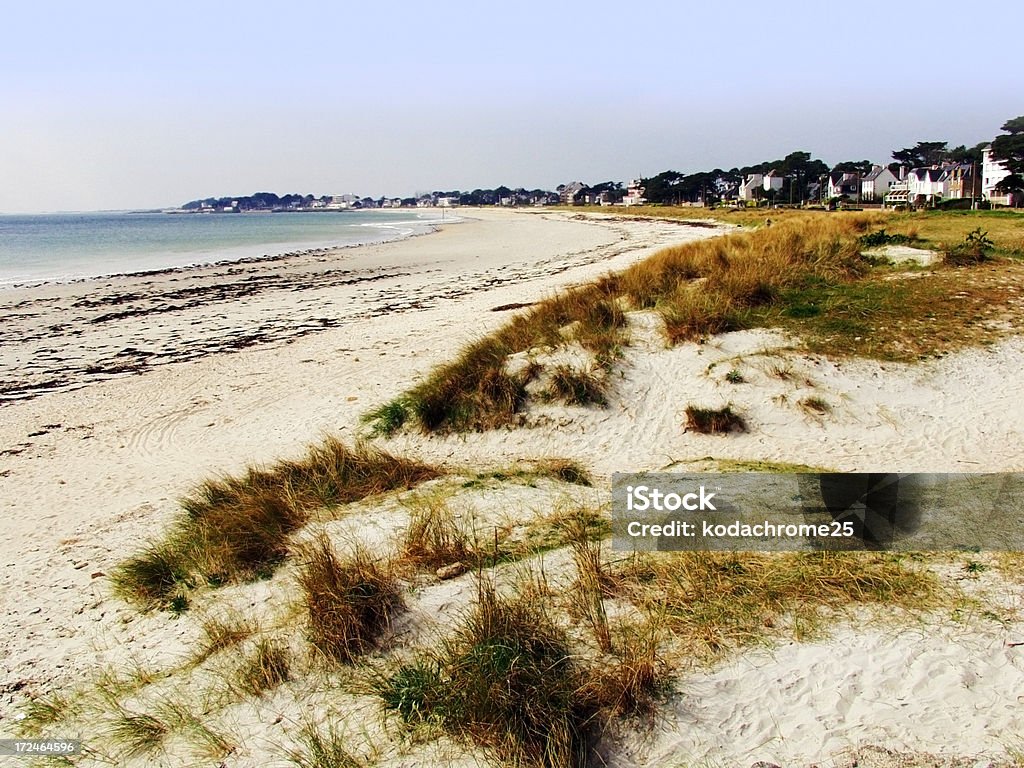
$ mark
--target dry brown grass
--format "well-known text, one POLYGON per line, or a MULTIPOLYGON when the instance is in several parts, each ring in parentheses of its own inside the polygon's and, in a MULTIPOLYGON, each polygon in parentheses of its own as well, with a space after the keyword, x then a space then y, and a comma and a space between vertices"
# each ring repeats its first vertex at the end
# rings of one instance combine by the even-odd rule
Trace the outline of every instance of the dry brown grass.
POLYGON ((236 681, 241 690, 251 696, 259 696, 288 680, 290 676, 290 661, 288 649, 274 640, 263 638, 256 645, 251 655, 244 659, 236 674, 236 681))
POLYGON ((687 430, 691 430, 703 434, 726 434, 736 431, 741 432, 746 431, 746 424, 742 416, 734 411, 730 405, 715 409, 688 405, 685 410, 687 430))
MULTIPOLYGON (((538 372, 533 366, 512 377, 503 368, 508 356, 540 346, 556 346, 572 339, 595 352, 600 367, 610 371, 626 340, 624 309, 656 309, 662 316, 670 343, 701 341, 714 334, 753 327, 783 327, 803 336, 812 352, 908 360, 998 338, 1022 319, 1019 272, 1024 265, 1003 261, 966 270, 913 271, 913 280, 887 267, 874 267, 861 254, 864 237, 884 227, 891 235, 914 237, 922 244, 947 249, 980 227, 994 241, 997 255, 1024 256, 1024 216, 1011 213, 970 214, 952 212, 907 215, 879 212, 772 211, 772 226, 667 248, 622 272, 532 306, 499 331, 467 348, 456 361, 439 369, 412 391, 368 415, 378 432, 388 434, 412 421, 424 432, 483 430, 512 424, 528 400, 526 385, 538 372)), ((551 394, 577 403, 600 402, 606 397, 601 378, 568 377, 562 370, 562 387, 551 394)), ((630 212, 633 216, 676 217, 725 216, 763 225, 764 211, 732 213, 659 208, 630 212)))
POLYGON ((883 605, 923 611, 937 606, 941 595, 937 579, 928 571, 908 565, 894 555, 878 553, 741 553, 679 552, 639 556, 619 563, 612 573, 618 594, 628 599, 650 615, 659 616, 680 644, 678 652, 709 660, 726 651, 764 639, 787 625, 797 639, 812 638, 828 615, 858 605, 883 605))
POLYGON ((613 649, 610 626, 604 604, 605 595, 610 591, 610 579, 604 568, 601 555, 601 539, 593 537, 587 521, 583 516, 572 516, 566 520, 566 529, 577 571, 575 591, 579 598, 578 607, 589 624, 601 653, 611 653, 613 649))
POLYGON ((147 606, 180 604, 189 590, 203 583, 216 584, 249 580, 267 576, 290 551, 290 535, 307 522, 312 509, 328 508, 394 489, 406 488, 441 475, 439 470, 416 461, 396 457, 365 444, 350 448, 332 437, 311 448, 302 460, 281 461, 268 468, 251 467, 243 476, 206 481, 181 503, 184 513, 164 539, 122 564, 114 574, 114 586, 121 595, 147 606))
POLYGON ((467 346, 454 361, 438 368, 424 381, 400 397, 368 413, 364 418, 376 434, 389 435, 408 424, 415 424, 423 432, 481 431, 511 424, 526 402, 526 384, 540 372, 533 365, 514 377, 506 372, 505 363, 509 355, 540 347, 556 347, 572 340, 594 352, 599 365, 610 366, 623 342, 625 315, 609 285, 603 281, 596 284, 568 290, 534 306, 526 312, 515 317, 500 330, 467 346))
POLYGON ((310 643, 328 659, 349 664, 375 645, 390 624, 392 616, 403 604, 399 585, 388 565, 380 565, 359 547, 347 558, 339 559, 326 536, 322 535, 302 550, 303 559, 298 578, 307 619, 310 643))
POLYGON ((410 521, 405 533, 402 549, 402 560, 415 566, 435 569, 460 562, 468 568, 479 565, 480 555, 470 538, 472 533, 465 530, 448 503, 449 495, 439 491, 426 494, 418 494, 404 501, 410 513, 410 521))

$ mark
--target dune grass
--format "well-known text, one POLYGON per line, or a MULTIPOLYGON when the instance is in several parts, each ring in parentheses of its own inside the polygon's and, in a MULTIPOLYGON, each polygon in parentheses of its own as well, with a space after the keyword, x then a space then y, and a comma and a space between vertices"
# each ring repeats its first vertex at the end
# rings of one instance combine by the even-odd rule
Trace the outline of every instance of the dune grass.
POLYGON ((604 384, 602 379, 592 371, 579 370, 567 365, 558 365, 551 371, 549 387, 544 394, 547 399, 564 402, 568 405, 592 405, 607 406, 607 401, 604 391, 604 384))
POLYGON ((822 416, 832 412, 832 407, 830 403, 822 397, 818 396, 809 396, 801 399, 798 403, 799 407, 809 414, 816 416, 822 416))
POLYGON ((433 722, 454 736, 491 750, 500 760, 519 765, 561 767, 585 765, 596 709, 582 695, 585 678, 564 633, 550 620, 535 600, 502 597, 482 581, 476 606, 439 651, 404 666, 376 683, 385 708, 397 712, 406 723, 433 722))
POLYGON ((736 431, 742 432, 746 430, 746 424, 741 415, 733 410, 731 405, 727 405, 720 408, 707 408, 693 405, 689 405, 685 408, 686 422, 686 429, 705 434, 726 434, 736 431))
POLYGON ((291 762, 300 768, 366 768, 367 762, 349 750, 346 740, 333 723, 329 723, 326 728, 318 728, 314 725, 306 723, 300 732, 300 739, 304 749, 291 751, 288 757, 291 762))
MULTIPOLYGON (((616 275, 610 275, 586 287, 576 288, 535 305, 502 328, 465 348, 456 360, 434 371, 427 379, 398 398, 366 414, 364 419, 376 434, 389 435, 411 423, 426 433, 486 430, 511 424, 528 401, 526 385, 540 372, 530 365, 517 375, 510 375, 504 366, 509 356, 538 347, 556 347, 572 340, 595 353, 599 370, 611 370, 625 342, 625 309, 657 309, 665 320, 666 333, 672 343, 701 339, 715 333, 751 326, 750 310, 776 301, 782 290, 813 278, 839 282, 857 277, 868 268, 859 255, 857 240, 873 223, 871 216, 824 219, 809 217, 753 233, 745 233, 668 248, 616 275)), ((604 380, 592 372, 578 372, 563 366, 554 370, 547 396, 573 404, 605 404, 604 380)))
POLYGON ((533 485, 537 479, 546 478, 581 486, 592 486, 592 478, 586 468, 579 462, 572 459, 556 457, 544 458, 520 462, 510 467, 478 472, 462 486, 467 488, 479 485, 487 481, 506 482, 510 481, 521 482, 533 485))
POLYGON ((122 709, 115 717, 108 730, 109 737, 123 748, 122 756, 128 758, 151 754, 162 748, 164 740, 172 731, 172 727, 167 721, 156 716, 144 713, 135 713, 122 709))
POLYGON ((402 543, 401 557, 404 562, 419 568, 435 569, 460 563, 468 569, 480 565, 483 558, 465 525, 457 519, 448 502, 449 497, 446 493, 435 492, 428 494, 418 494, 404 502, 409 510, 410 518, 402 543))
POLYGON ((192 658, 191 662, 194 667, 201 664, 211 657, 226 650, 236 647, 257 632, 258 628, 252 623, 240 618, 234 618, 227 620, 211 617, 202 621, 202 626, 204 637, 200 642, 195 654, 192 658))
POLYGON ((566 526, 577 574, 575 589, 579 599, 577 605, 590 627, 600 651, 607 654, 613 651, 610 627, 603 600, 610 592, 610 582, 602 561, 601 552, 602 540, 591 535, 587 520, 580 516, 572 516, 567 521, 566 526))
POLYGON ((308 641, 326 658, 337 663, 351 663, 376 644, 390 623, 392 615, 403 606, 400 586, 387 565, 377 564, 364 549, 358 548, 346 558, 339 558, 326 536, 322 535, 302 550, 303 560, 298 577, 308 624, 308 641))
POLYGON ((798 640, 814 637, 821 629, 829 613, 860 605, 883 605, 923 611, 938 606, 941 594, 936 577, 925 569, 916 568, 892 554, 856 552, 790 553, 746 553, 682 552, 641 555, 619 562, 608 575, 615 594, 624 597, 651 615, 658 615, 680 644, 679 652, 710 660, 726 651, 756 642, 780 631, 785 624, 798 640))
POLYGON ((184 599, 184 595, 200 584, 218 585, 267 577, 290 552, 290 535, 306 523, 312 510, 340 505, 393 489, 407 488, 440 475, 440 471, 423 463, 396 457, 361 443, 352 449, 332 437, 310 448, 305 458, 295 461, 281 461, 268 468, 251 467, 244 475, 206 481, 182 502, 183 514, 163 538, 120 565, 112 576, 115 592, 146 607, 170 607, 184 599))
POLYGON ((290 676, 290 654, 287 648, 272 639, 262 638, 255 646, 251 654, 245 658, 236 672, 236 682, 240 689, 250 696, 259 696, 288 680, 290 676))
MULTIPOLYGON (((601 370, 610 371, 627 343, 625 310, 655 310, 661 315, 669 343, 701 342, 718 333, 757 327, 781 327, 804 338, 809 351, 838 355, 857 355, 889 360, 912 360, 991 340, 1024 318, 1024 305, 1017 290, 1024 264, 1024 216, 1010 212, 935 212, 907 214, 875 212, 772 211, 773 225, 664 249, 623 271, 532 306, 501 329, 467 347, 455 361, 437 369, 411 391, 365 415, 375 434, 389 435, 411 424, 424 433, 484 430, 512 424, 528 402, 527 384, 540 372, 533 365, 512 376, 504 369, 507 356, 543 346, 556 347, 573 339, 595 352, 601 370), (894 238, 950 253, 953 259, 976 265, 968 273, 939 267, 918 273, 919 279, 905 279, 891 266, 876 266, 860 252, 884 231, 886 240, 894 238), (989 253, 1018 260, 993 264, 985 259, 989 253)), ((602 404, 607 400, 606 377, 560 369, 546 395, 575 405, 602 404)), ((763 225, 765 211, 727 213, 687 208, 654 208, 630 213, 659 218, 717 216, 763 225)))
POLYGON ((510 596, 499 594, 488 580, 479 577, 477 601, 452 634, 432 650, 424 651, 389 674, 379 674, 372 684, 384 707, 411 725, 426 724, 439 727, 452 736, 489 750, 498 760, 506 764, 552 768, 579 768, 589 764, 595 740, 611 718, 648 712, 663 688, 665 666, 659 654, 663 636, 655 622, 611 627, 609 650, 596 658, 576 648, 566 630, 555 621, 547 606, 552 593, 541 577, 510 596))
POLYGON ((505 371, 506 360, 511 355, 538 347, 555 347, 572 340, 594 353, 598 364, 607 367, 612 364, 623 341, 625 314, 606 285, 600 283, 566 291, 534 306, 523 314, 516 316, 500 330, 467 346, 454 361, 435 370, 426 380, 398 398, 366 414, 364 420, 375 434, 390 435, 406 424, 414 424, 423 432, 453 432, 486 430, 510 424, 526 402, 526 386, 539 372, 536 366, 529 366, 516 376, 505 371))

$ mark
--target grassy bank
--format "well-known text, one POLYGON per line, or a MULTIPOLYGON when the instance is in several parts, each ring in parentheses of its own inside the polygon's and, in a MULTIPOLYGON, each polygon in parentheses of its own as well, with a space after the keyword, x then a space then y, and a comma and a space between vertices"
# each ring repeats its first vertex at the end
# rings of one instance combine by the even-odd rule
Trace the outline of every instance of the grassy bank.
MULTIPOLYGON (((607 377, 628 344, 628 312, 646 310, 659 313, 668 343, 702 342, 715 334, 756 327, 781 327, 804 339, 809 352, 910 361, 994 340, 1024 314, 1019 289, 1024 266, 1015 256, 1024 253, 1024 217, 1006 212, 896 214, 881 212, 833 213, 773 210, 770 226, 760 214, 757 229, 667 248, 626 270, 537 304, 495 333, 478 340, 407 393, 365 415, 375 434, 389 435, 407 426, 438 433, 493 429, 514 423, 531 399, 599 407, 607 404, 607 377), (907 269, 861 253, 880 240, 959 255, 976 250, 983 257, 967 271, 946 266, 907 269), (573 367, 557 361, 558 352, 574 346, 591 354, 591 364, 573 367)), ((701 209, 657 208, 636 214, 686 217, 701 209)))

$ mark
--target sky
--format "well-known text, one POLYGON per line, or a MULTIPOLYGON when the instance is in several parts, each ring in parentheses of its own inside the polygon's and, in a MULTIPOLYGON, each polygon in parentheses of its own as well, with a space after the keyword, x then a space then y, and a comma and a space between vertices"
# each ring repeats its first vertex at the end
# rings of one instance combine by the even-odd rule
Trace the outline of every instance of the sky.
POLYGON ((341 2, 317 4, 242 2, 5 3, 0 12, 0 213, 169 207, 197 198, 269 192, 409 196, 424 191, 498 187, 552 188, 570 181, 624 181, 670 169, 685 172, 749 165, 802 149, 830 164, 845 160, 888 162, 892 151, 927 139, 971 146, 994 137, 1005 120, 1024 114, 1024 78, 1019 59, 1019 32, 1024 26, 1022 0, 993 0, 983 5, 948 2, 805 2, 532 2, 341 2))

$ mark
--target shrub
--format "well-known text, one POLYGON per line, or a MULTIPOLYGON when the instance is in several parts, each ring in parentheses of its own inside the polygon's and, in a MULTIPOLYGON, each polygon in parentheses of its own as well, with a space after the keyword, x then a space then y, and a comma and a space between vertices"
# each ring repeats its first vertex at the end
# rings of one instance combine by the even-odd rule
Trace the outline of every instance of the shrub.
POLYGON ((437 655, 400 667, 395 674, 376 683, 385 707, 397 712, 407 722, 435 721, 451 734, 494 751, 500 759, 528 766, 572 767, 585 765, 596 709, 582 694, 584 678, 564 636, 530 598, 500 598, 489 585, 481 585, 477 606, 437 655))
POLYGON ((391 616, 402 604, 400 589, 393 575, 373 561, 363 550, 358 549, 347 559, 339 560, 326 536, 322 535, 304 549, 304 560, 298 576, 308 621, 309 641, 327 658, 344 663, 350 662, 374 645, 390 623, 391 616))
POLYGON ((686 407, 686 429, 706 434, 717 433, 728 433, 734 431, 746 431, 746 424, 742 417, 733 411, 730 404, 718 409, 704 408, 691 405, 686 407))
POLYGON ((995 246, 994 242, 987 237, 987 232, 982 231, 980 227, 967 234, 964 241, 945 251, 945 261, 955 266, 968 266, 986 261, 991 257, 991 253, 995 246))

